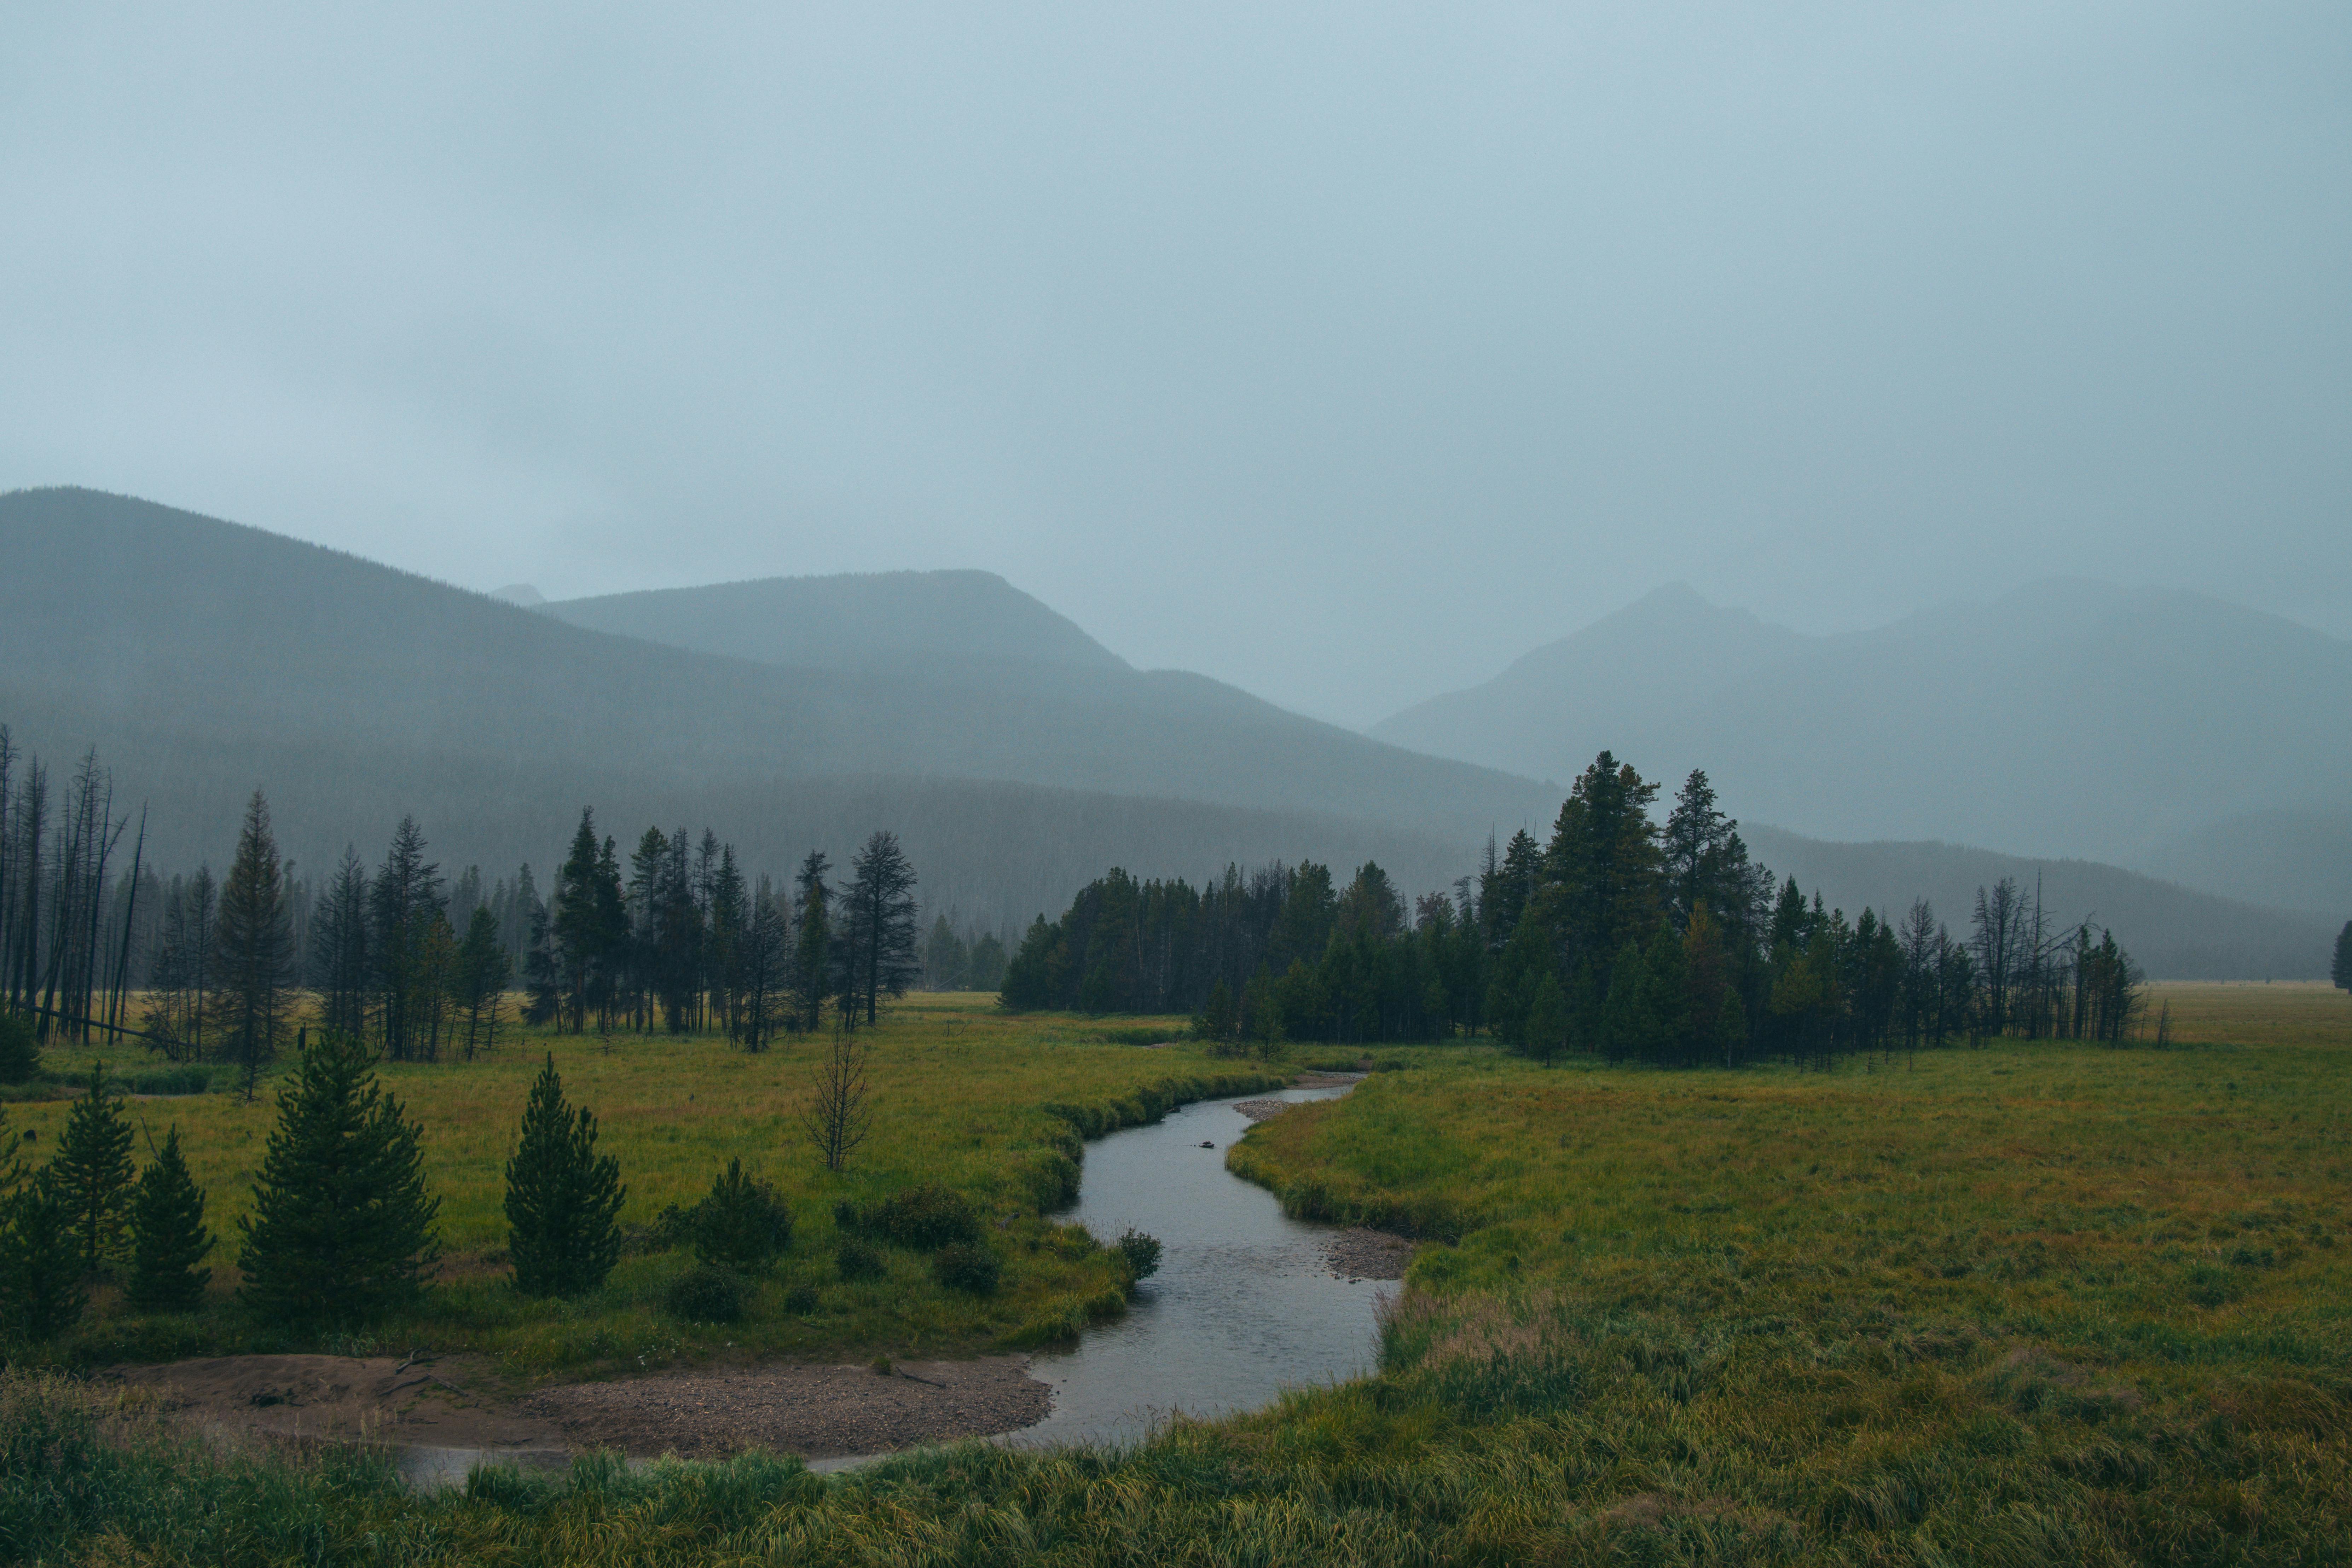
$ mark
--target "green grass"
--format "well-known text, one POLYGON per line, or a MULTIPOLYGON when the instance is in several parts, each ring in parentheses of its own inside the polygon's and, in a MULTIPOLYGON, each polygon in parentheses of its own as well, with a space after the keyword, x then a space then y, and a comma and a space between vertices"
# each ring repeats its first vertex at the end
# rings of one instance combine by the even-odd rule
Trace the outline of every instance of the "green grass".
MULTIPOLYGON (((430 1181, 440 1199, 445 1266, 425 1308, 395 1321, 359 1326, 333 1344, 482 1352, 516 1377, 651 1368, 699 1358, 962 1353, 1062 1338, 1119 1307, 1126 1276, 1117 1259, 1040 1212, 1074 1192, 1082 1138, 1155 1117, 1175 1100, 1261 1088, 1277 1080, 1247 1064, 1214 1061, 1183 1047, 1150 1051, 1095 1040, 1063 1018, 1005 1019, 984 995, 920 995, 896 1008, 872 1038, 873 1132, 843 1176, 822 1171, 800 1126, 818 1044, 798 1041, 750 1057, 712 1037, 518 1037, 469 1065, 383 1066, 380 1074, 423 1128, 430 1181), (530 1082, 551 1050, 570 1098, 597 1111, 603 1150, 617 1157, 629 1193, 622 1224, 642 1231, 666 1205, 695 1203, 730 1157, 775 1184, 795 1215, 794 1241, 743 1321, 720 1327, 680 1322, 660 1307, 667 1284, 691 1259, 682 1251, 627 1255, 604 1289, 574 1302, 526 1301, 510 1289, 504 1260, 503 1171, 530 1082), (978 1202, 1004 1267, 1003 1289, 986 1300, 940 1288, 920 1256, 892 1251, 883 1279, 845 1282, 835 1268, 836 1203, 860 1205, 923 1180, 947 1183, 978 1202)), ((250 1321, 234 1307, 236 1235, 277 1110, 267 1091, 249 1106, 233 1094, 131 1101, 132 1119, 157 1140, 174 1122, 221 1245, 207 1310, 189 1316, 140 1317, 102 1289, 92 1319, 48 1355, 71 1365, 325 1344, 321 1333, 294 1336, 250 1321)), ((11 1124, 34 1131, 36 1158, 51 1149, 68 1106, 57 1100, 11 1107, 11 1124)), ((92 1051, 50 1051, 46 1066, 58 1073, 84 1073, 92 1051)), ((134 1056, 110 1064, 124 1072, 153 1070, 134 1056)))
POLYGON ((1679 1074, 1571 1063, 1545 1070, 1475 1047, 1413 1048, 1349 1097, 1259 1124, 1229 1157, 1297 1210, 1414 1226, 1429 1237, 1385 1330, 1380 1374, 1224 1422, 1181 1425, 1133 1449, 1030 1455, 976 1446, 912 1455, 827 1484, 769 1458, 625 1475, 592 1462, 562 1478, 484 1475, 468 1494, 411 1500, 362 1456, 260 1463, 187 1448, 135 1401, 19 1374, 0 1384, 0 1554, 37 1562, 503 1563, 2322 1563, 2352 1560, 2352 999, 2279 998, 2202 998, 2201 1044, 2169 1053, 2005 1044, 1874 1069, 1679 1074))

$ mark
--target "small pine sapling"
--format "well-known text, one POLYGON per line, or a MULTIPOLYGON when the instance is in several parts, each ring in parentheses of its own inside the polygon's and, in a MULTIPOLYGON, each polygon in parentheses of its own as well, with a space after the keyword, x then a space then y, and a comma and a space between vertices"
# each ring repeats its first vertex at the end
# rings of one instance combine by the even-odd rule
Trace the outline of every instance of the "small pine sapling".
POLYGON ((565 1100, 551 1054, 527 1100, 516 1152, 508 1163, 505 1209, 510 1229, 509 1251, 518 1289, 530 1296, 569 1296, 595 1289, 617 1262, 621 1244, 617 1217, 625 1195, 615 1158, 596 1154, 597 1122, 587 1108, 572 1110, 565 1100))
POLYGON ((81 1255, 72 1225, 73 1210, 68 1196, 45 1170, 0 1204, 0 1319, 15 1337, 35 1342, 50 1340, 79 1319, 87 1299, 81 1255))
POLYGON ((67 1207, 67 1222, 85 1273, 93 1273, 121 1252, 134 1171, 131 1158, 132 1132, 120 1095, 108 1085, 103 1063, 93 1064, 86 1092, 73 1103, 47 1174, 67 1207))
POLYGON ((200 1304, 211 1269, 199 1266, 215 1243, 204 1223, 205 1194, 194 1183, 182 1157, 175 1125, 169 1131, 154 1161, 142 1173, 131 1203, 131 1270, 127 1293, 133 1305, 148 1310, 186 1311, 200 1304))

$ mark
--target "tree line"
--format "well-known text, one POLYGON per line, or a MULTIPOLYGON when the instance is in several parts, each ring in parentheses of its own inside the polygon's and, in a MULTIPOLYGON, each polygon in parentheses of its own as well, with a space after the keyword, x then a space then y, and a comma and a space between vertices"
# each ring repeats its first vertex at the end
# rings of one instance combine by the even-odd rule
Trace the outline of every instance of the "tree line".
POLYGON ((1221 880, 1198 890, 1181 880, 1139 881, 1117 868, 1082 890, 1058 921, 1038 916, 1008 964, 1001 996, 1007 1008, 1191 1013, 1199 1037, 1265 1049, 1284 1040, 1371 1042, 1483 1034, 1542 1060, 1566 1051, 1664 1064, 1734 1066, 1769 1058, 1811 1062, 2007 1035, 2121 1042, 2133 1036, 2142 1010, 2142 975, 2110 931, 2057 920, 2011 879, 1979 892, 1969 935, 1956 938, 1924 900, 1893 921, 1867 908, 1853 920, 1755 862, 1701 770, 1691 773, 1661 823, 1654 813, 1660 787, 1604 751, 1574 783, 1546 842, 1520 830, 1446 892, 1404 900, 1380 866, 1366 862, 1343 889, 1319 864, 1228 869, 1221 880))
POLYGON ((298 879, 276 844, 263 792, 250 796, 228 871, 216 880, 209 866, 163 881, 146 859, 146 840, 127 814, 116 811, 112 775, 89 752, 60 794, 38 759, 22 755, 0 724, 0 1008, 31 1022, 34 1041, 131 1037, 173 1063, 229 1063, 251 1095, 260 1069, 315 1026, 369 1044, 390 1060, 433 1062, 492 1049, 513 1016, 509 987, 521 980, 525 1020, 573 1031, 716 1029, 744 1049, 761 1050, 779 1034, 877 1023, 881 1003, 917 984, 994 986, 1004 957, 993 936, 965 942, 943 918, 919 942, 916 872, 893 832, 877 831, 854 854, 848 879, 835 884, 827 857, 811 850, 787 889, 747 879, 732 847, 712 834, 647 828, 625 862, 586 809, 550 896, 542 900, 530 866, 486 890, 478 867, 446 879, 413 816, 401 818, 373 867, 352 846, 317 888, 298 879))

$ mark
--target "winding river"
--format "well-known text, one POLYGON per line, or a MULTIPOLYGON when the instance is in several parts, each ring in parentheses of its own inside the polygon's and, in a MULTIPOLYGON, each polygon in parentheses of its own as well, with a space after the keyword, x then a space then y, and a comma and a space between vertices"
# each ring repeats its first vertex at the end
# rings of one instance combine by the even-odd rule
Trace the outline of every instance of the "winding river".
MULTIPOLYGON (((1172 1110, 1160 1122, 1111 1133, 1087 1148, 1078 1203, 1068 1215, 1108 1244, 1130 1226, 1162 1241, 1163 1261, 1123 1317, 1088 1331, 1074 1349, 1035 1355, 1030 1371, 1053 1387, 1054 1407, 1048 1418, 1005 1439, 1017 1443, 1117 1442, 1138 1438, 1176 1412, 1207 1417, 1260 1407, 1285 1388, 1342 1381, 1371 1371, 1377 1352, 1376 1301, 1396 1286, 1334 1278, 1321 1253, 1331 1228, 1287 1219, 1274 1194, 1225 1171, 1224 1152, 1251 1124, 1230 1099, 1172 1110)), ((1330 1099, 1348 1091, 1341 1087, 1289 1089, 1242 1098, 1297 1102, 1330 1099)))

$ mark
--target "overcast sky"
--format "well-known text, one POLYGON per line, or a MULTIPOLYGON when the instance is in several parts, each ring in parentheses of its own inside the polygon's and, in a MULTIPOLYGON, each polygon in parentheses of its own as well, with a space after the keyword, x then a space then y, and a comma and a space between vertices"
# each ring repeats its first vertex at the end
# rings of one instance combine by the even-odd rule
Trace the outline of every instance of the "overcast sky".
POLYGON ((1671 579, 1806 629, 1841 629, 2058 572, 2194 585, 2352 636, 2352 6, 2250 5, 896 5, 827 7, 15 6, 0 31, 0 486, 87 483, 262 525, 483 589, 524 579, 553 596, 782 574, 971 565, 1003 573, 1140 665, 1191 667, 1349 723, 1465 683, 1671 579))

